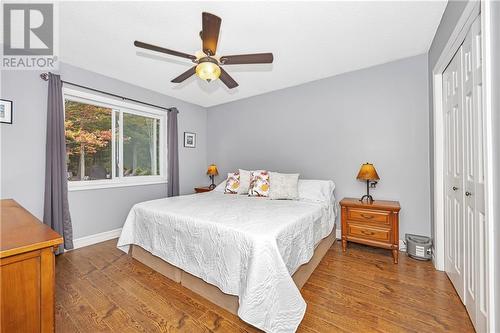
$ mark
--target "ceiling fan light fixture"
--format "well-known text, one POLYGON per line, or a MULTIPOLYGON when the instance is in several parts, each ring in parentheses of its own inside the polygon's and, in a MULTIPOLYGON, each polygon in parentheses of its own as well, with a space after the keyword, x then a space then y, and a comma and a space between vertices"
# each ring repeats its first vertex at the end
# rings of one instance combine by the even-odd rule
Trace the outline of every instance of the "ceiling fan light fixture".
POLYGON ((200 78, 208 82, 218 79, 229 89, 238 88, 238 83, 220 66, 225 65, 254 64, 264 64, 273 62, 273 53, 264 53, 242 54, 221 56, 217 55, 217 46, 219 37, 221 22, 221 18, 213 14, 202 12, 202 31, 199 33, 202 40, 202 51, 197 51, 195 55, 173 50, 139 41, 134 41, 134 46, 145 49, 191 60, 195 64, 187 70, 170 81, 173 83, 179 83, 183 82, 195 74, 200 78))
POLYGON ((216 63, 209 61, 199 63, 196 67, 196 73, 198 77, 209 82, 218 79, 221 73, 221 69, 220 68, 216 63))

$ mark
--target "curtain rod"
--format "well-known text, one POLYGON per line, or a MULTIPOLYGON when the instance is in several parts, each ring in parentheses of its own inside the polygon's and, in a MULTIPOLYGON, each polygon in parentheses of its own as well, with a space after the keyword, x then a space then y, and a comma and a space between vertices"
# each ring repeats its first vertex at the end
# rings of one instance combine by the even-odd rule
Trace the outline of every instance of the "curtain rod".
MULTIPOLYGON (((152 107, 162 109, 167 111, 171 111, 171 108, 169 108, 149 103, 134 99, 129 98, 119 95, 100 90, 81 85, 74 83, 62 80, 61 81, 61 82, 67 84, 81 88, 104 94, 125 100, 138 103, 152 107)), ((41 75, 40 73, 40 78, 45 81, 49 81, 49 73, 42 73, 41 75)))

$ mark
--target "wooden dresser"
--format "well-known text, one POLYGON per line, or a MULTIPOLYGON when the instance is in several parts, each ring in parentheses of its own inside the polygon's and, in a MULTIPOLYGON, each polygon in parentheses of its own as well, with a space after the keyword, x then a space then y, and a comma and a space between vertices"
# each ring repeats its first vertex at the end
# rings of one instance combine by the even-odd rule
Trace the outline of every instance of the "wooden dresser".
POLYGON ((62 237, 50 228, 42 223, 12 199, 0 200, 0 307, 1 311, 0 324, 1 333, 29 332, 54 332, 54 296, 55 270, 54 249, 63 242, 62 237))
POLYGON ((387 201, 377 200, 370 204, 355 198, 345 198, 340 201, 341 209, 342 237, 342 248, 345 253, 348 241, 384 248, 392 250, 394 263, 398 263, 399 233, 399 218, 400 204, 396 201, 387 201))

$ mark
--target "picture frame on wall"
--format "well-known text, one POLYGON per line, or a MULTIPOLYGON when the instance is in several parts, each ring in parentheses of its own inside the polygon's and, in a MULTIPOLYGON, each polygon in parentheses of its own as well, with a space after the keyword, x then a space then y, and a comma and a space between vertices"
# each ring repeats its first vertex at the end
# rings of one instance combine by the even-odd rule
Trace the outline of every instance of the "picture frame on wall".
POLYGON ((184 147, 191 148, 195 148, 196 146, 196 133, 186 132, 184 132, 184 147))
POLYGON ((12 124, 12 120, 13 102, 9 100, 1 99, 0 100, 0 123, 12 124))

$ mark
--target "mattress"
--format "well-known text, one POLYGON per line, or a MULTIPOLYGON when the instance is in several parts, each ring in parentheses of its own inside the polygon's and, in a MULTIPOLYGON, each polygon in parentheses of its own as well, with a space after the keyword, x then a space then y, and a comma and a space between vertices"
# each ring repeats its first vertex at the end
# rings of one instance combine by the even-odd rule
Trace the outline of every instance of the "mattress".
POLYGON ((323 201, 269 200, 262 198, 212 192, 155 200, 136 204, 131 210, 126 220, 117 246, 126 252, 131 244, 138 245, 169 263, 216 286, 225 293, 239 296, 238 316, 250 324, 267 332, 294 332, 305 314, 306 305, 291 276, 301 265, 308 262, 314 253, 315 245, 334 230, 335 210, 334 202, 323 201))

